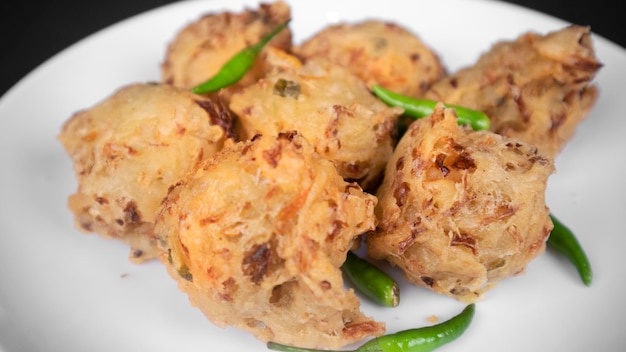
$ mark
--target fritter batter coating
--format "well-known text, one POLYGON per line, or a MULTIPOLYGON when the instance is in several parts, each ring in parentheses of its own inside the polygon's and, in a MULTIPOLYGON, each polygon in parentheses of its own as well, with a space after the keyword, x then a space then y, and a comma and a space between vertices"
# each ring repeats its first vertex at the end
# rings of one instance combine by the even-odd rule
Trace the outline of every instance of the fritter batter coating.
POLYGON ((365 190, 379 183, 387 160, 391 154, 397 138, 396 122, 403 109, 389 107, 373 96, 362 80, 344 67, 322 58, 308 60, 301 68, 277 70, 233 96, 229 108, 237 115, 241 130, 241 138, 248 139, 257 134, 275 135, 285 130, 297 130, 313 145, 316 151, 331 160, 345 179, 358 182, 365 190))
POLYGON ((395 92, 415 97, 422 97, 432 84, 444 77, 446 71, 438 55, 418 36, 396 23, 377 20, 366 20, 355 23, 341 23, 326 27, 300 45, 294 48, 294 52, 306 60, 312 57, 325 57, 348 68, 364 80, 368 86, 380 85, 395 92))
POLYGON ((345 182, 330 162, 314 151, 312 146, 296 131, 288 131, 275 136, 261 136, 226 147, 218 154, 204 162, 170 191, 157 217, 155 229, 161 251, 160 257, 172 277, 178 281, 180 289, 188 295, 191 302, 218 326, 231 325, 250 332, 260 339, 317 348, 339 347, 369 337, 384 333, 384 325, 364 316, 359 310, 360 303, 352 289, 346 291, 340 269, 348 251, 360 235, 375 228, 376 220, 374 213, 377 198, 364 192, 357 184, 345 182))
POLYGON ((475 132, 457 125, 455 112, 439 104, 432 116, 413 123, 400 141, 387 167, 384 180, 377 194, 379 201, 376 210, 380 223, 376 232, 367 236, 368 254, 377 259, 385 259, 402 269, 410 282, 466 302, 476 302, 484 292, 500 280, 523 272, 530 261, 544 251, 547 238, 553 226, 545 202, 546 181, 554 169, 553 160, 537 152, 536 146, 487 131, 475 132))
POLYGON ((557 155, 574 134, 577 126, 588 114, 595 103, 599 91, 590 83, 602 65, 595 56, 590 28, 575 25, 543 35, 527 32, 513 41, 504 41, 497 43, 472 66, 464 68, 433 85, 426 97, 432 99, 484 111, 491 119, 491 130, 499 134, 518 138, 535 145, 544 153, 553 156, 557 155))
POLYGON ((155 213, 170 186, 174 184, 193 166, 219 150, 232 133, 229 112, 223 107, 206 98, 166 85, 137 83, 122 87, 103 101, 88 109, 75 113, 64 125, 58 137, 72 161, 78 184, 77 191, 69 197, 68 207, 74 214, 77 228, 85 232, 99 234, 106 238, 116 238, 130 245, 131 249, 130 260, 136 262, 141 262, 155 257, 155 241, 152 233, 155 213))
MULTIPOLYGON (((279 25, 291 18, 291 12, 289 7, 283 0, 271 3, 261 3, 257 9, 247 9, 238 13, 228 11, 216 13, 209 13, 190 23, 180 30, 168 45, 166 54, 162 67, 162 80, 167 83, 179 87, 190 89, 207 80, 217 73, 228 60, 241 50, 257 43, 279 25)), ((260 55, 252 69, 236 84, 219 93, 221 97, 225 102, 233 91, 255 82, 265 74, 266 65, 263 59, 263 55, 260 55)), ((267 45, 290 51, 292 44, 292 35, 289 28, 285 28, 267 45)))

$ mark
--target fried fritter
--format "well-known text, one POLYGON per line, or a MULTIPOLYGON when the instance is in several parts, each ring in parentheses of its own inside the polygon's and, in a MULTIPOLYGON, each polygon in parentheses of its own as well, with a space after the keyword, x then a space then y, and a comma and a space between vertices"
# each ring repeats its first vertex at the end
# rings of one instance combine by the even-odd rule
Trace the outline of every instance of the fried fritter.
POLYGON ((161 251, 160 259, 193 304, 218 326, 234 326, 250 332, 259 339, 318 348, 339 347, 367 337, 384 334, 384 325, 364 316, 359 310, 360 303, 352 289, 345 290, 340 268, 348 251, 360 235, 375 228, 376 220, 374 213, 377 198, 364 192, 356 183, 346 183, 337 172, 333 164, 315 152, 312 146, 297 132, 289 131, 273 136, 261 136, 226 147, 212 158, 205 161, 170 191, 156 219, 155 231, 161 251))
POLYGON ((354 73, 363 79, 369 87, 373 85, 379 85, 396 92, 415 97, 422 97, 432 84, 444 77, 446 71, 440 59, 433 49, 414 33, 396 23, 377 20, 367 20, 355 23, 341 23, 326 27, 300 45, 293 48, 295 53, 306 60, 313 57, 324 57, 347 67, 354 73))
MULTIPOLYGON (((217 73, 229 59, 241 50, 257 43, 280 24, 290 19, 291 13, 289 6, 283 1, 268 3, 262 3, 255 9, 246 9, 239 13, 226 11, 206 14, 182 28, 168 45, 166 54, 162 67, 162 81, 181 88, 190 89, 207 80, 217 73)), ((266 65, 261 54, 252 69, 237 83, 219 93, 222 100, 227 101, 232 92, 242 87, 253 83, 265 74, 266 65)), ((289 28, 285 28, 267 45, 276 47, 282 50, 289 51, 292 45, 292 35, 289 28)))
POLYGON ((546 240, 553 226, 545 202, 547 180, 554 170, 553 160, 537 151, 536 147, 524 142, 487 131, 474 131, 457 125, 456 115, 452 109, 444 109, 440 103, 432 116, 414 122, 400 141, 386 169, 384 181, 377 193, 379 201, 375 211, 380 221, 377 231, 366 236, 369 255, 377 259, 385 259, 402 269, 407 279, 415 284, 466 302, 475 302, 499 280, 522 273, 529 262, 544 251, 546 240))
POLYGON ((396 122, 403 109, 389 107, 373 96, 362 80, 344 67, 323 58, 314 58, 305 63, 301 68, 277 70, 232 96, 230 108, 237 116, 241 131, 241 138, 248 139, 258 134, 275 135, 285 130, 297 130, 314 146, 315 150, 333 162, 342 176, 347 180, 357 181, 365 190, 378 184, 388 158, 391 154, 397 138, 396 122))
POLYGON ((232 133, 229 112, 222 106, 206 98, 167 85, 138 83, 122 87, 104 100, 90 108, 76 113, 64 124, 58 138, 71 158, 78 183, 77 191, 69 197, 68 206, 74 215, 77 228, 83 231, 121 240, 131 246, 130 259, 135 262, 141 262, 155 257, 155 244, 152 232, 155 213, 170 186, 174 184, 193 166, 220 149, 232 133))
POLYGON ((496 43, 489 51, 483 54, 473 66, 464 68, 434 84, 427 94, 427 98, 484 111, 491 119, 491 130, 499 134, 518 138, 535 145, 544 153, 555 157, 574 134, 577 126, 589 113, 596 101, 598 90, 591 82, 602 65, 595 56, 590 28, 574 25, 543 35, 529 32, 520 36, 515 40, 496 43))

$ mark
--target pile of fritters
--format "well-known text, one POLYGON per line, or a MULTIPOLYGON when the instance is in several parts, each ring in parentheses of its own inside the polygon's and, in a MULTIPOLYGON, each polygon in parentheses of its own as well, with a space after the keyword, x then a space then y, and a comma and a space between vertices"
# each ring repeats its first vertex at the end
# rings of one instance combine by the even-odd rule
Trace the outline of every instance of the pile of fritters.
POLYGON ((554 159, 594 105, 598 92, 591 82, 601 65, 594 55, 589 28, 574 25, 545 35, 527 33, 514 40, 497 43, 472 66, 448 74, 437 53, 415 34, 395 23, 374 19, 328 26, 296 46, 288 28, 269 43, 250 72, 235 85, 204 96, 190 93, 191 88, 214 75, 233 54, 253 44, 291 16, 288 4, 278 1, 237 13, 225 11, 202 15, 175 34, 164 53, 161 82, 128 84, 97 104, 70 117, 58 137, 73 161, 79 188, 68 200, 79 229, 128 243, 135 263, 157 257, 196 307, 218 326, 235 325, 260 339, 316 348, 336 348, 386 332, 384 324, 360 313, 360 303, 352 289, 345 290, 340 268, 348 251, 364 243, 370 257, 387 260, 402 270, 410 282, 466 302, 475 302, 498 281, 522 273, 529 262, 543 252, 552 227, 545 199, 547 180, 554 171, 554 159), (368 89, 375 84, 412 97, 433 99, 440 102, 432 116, 413 122, 401 137, 396 126, 404 110, 383 105, 368 89), (484 111, 491 118, 492 130, 478 132, 457 124, 455 112, 441 103, 461 105, 484 111))

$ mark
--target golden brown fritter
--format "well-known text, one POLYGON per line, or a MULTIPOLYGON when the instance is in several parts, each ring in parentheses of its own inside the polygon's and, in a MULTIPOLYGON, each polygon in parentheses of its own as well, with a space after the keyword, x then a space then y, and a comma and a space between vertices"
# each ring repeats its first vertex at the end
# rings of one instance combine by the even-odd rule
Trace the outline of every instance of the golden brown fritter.
POLYGON ((594 52, 590 29, 582 26, 571 26, 543 35, 529 32, 512 41, 504 41, 497 43, 472 66, 464 68, 434 84, 426 96, 431 99, 484 111, 492 121, 491 130, 499 134, 515 137, 536 145, 543 153, 556 156, 575 133, 576 127, 588 114, 595 103, 598 92, 591 82, 601 66, 594 52))
MULTIPOLYGON (((291 18, 290 7, 283 1, 268 3, 262 3, 255 9, 246 9, 238 13, 229 11, 209 13, 190 23, 180 30, 168 45, 166 54, 162 67, 162 81, 178 87, 189 89, 207 80, 217 73, 230 58, 243 49, 257 43, 279 25, 291 18)), ((227 101, 232 91, 253 83, 265 74, 265 66, 262 54, 251 70, 236 84, 219 93, 223 101, 227 101)), ((291 50, 292 36, 289 28, 284 28, 268 45, 287 51, 291 50)))
POLYGON ((316 58, 308 61, 299 69, 285 69, 273 72, 256 83, 247 87, 232 97, 230 108, 237 116, 243 140, 258 134, 275 135, 285 130, 297 130, 313 145, 316 151, 331 160, 345 179, 357 181, 365 189, 377 185, 387 160, 391 153, 396 140, 396 122, 403 109, 389 107, 373 96, 362 80, 341 65, 335 64, 323 58, 316 58))
POLYGON ((357 184, 345 182, 330 162, 314 151, 312 146, 297 132, 291 131, 274 136, 261 136, 226 147, 212 158, 205 161, 170 191, 157 217, 155 229, 161 251, 160 257, 172 277, 178 281, 180 289, 188 295, 191 302, 218 326, 234 326, 250 332, 259 339, 317 348, 339 347, 367 337, 384 334, 384 325, 364 316, 359 310, 360 303, 352 289, 346 291, 340 269, 348 251, 361 234, 375 228, 376 220, 374 213, 377 198, 364 192, 357 184))
POLYGON ((170 186, 177 182, 190 168, 222 148, 231 128, 230 113, 223 107, 206 98, 166 85, 137 83, 125 86, 91 108, 75 113, 64 125, 58 137, 72 161, 78 184, 77 191, 69 197, 69 207, 75 217, 76 226, 83 231, 121 240, 130 245, 131 249, 130 259, 135 263, 154 258, 155 245, 152 233, 155 213, 170 186))
POLYGON ((400 141, 387 167, 384 180, 377 194, 379 201, 376 210, 380 223, 376 232, 367 236, 368 254, 377 259, 386 259, 403 270, 407 279, 415 284, 467 302, 477 301, 483 292, 500 280, 521 273, 530 261, 544 251, 546 239, 553 227, 545 201, 546 181, 554 169, 552 159, 537 152, 535 147, 527 143, 487 131, 475 132, 457 125, 455 112, 439 104, 432 116, 413 123, 400 141))
POLYGON ((396 23, 377 20, 366 20, 355 23, 341 23, 326 27, 300 45, 294 48, 294 52, 306 60, 313 57, 324 57, 347 67, 365 81, 368 86, 379 85, 396 92, 415 97, 423 96, 431 84, 443 78, 446 70, 435 51, 431 48, 420 38, 406 28, 396 23))

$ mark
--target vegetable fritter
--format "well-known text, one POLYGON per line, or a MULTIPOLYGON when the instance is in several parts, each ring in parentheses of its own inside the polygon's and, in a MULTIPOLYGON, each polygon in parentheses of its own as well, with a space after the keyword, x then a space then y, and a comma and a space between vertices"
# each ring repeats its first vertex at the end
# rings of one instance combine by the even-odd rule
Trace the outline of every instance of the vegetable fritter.
POLYGON ((316 151, 332 161, 345 179, 358 182, 363 188, 368 189, 378 184, 387 160, 391 154, 397 138, 396 122, 402 111, 402 108, 391 108, 373 96, 362 80, 344 67, 321 58, 308 60, 301 68, 290 69, 286 66, 281 70, 275 70, 256 83, 245 88, 240 92, 232 96, 230 108, 237 116, 241 129, 241 138, 248 139, 258 134, 275 135, 285 130, 297 130, 313 145, 316 151))
POLYGON ((78 183, 77 191, 69 197, 69 208, 74 214, 77 227, 83 231, 121 240, 130 245, 131 249, 130 259, 135 262, 141 262, 155 257, 155 245, 152 233, 155 213, 170 186, 176 183, 190 168, 219 150, 232 133, 230 114, 225 108, 204 97, 166 85, 137 83, 120 88, 111 95, 91 108, 75 113, 64 125, 58 137, 72 161, 78 183))
POLYGON ((520 36, 515 40, 498 42, 487 52, 482 55, 474 65, 461 69, 433 85, 425 97, 435 100, 483 111, 491 118, 491 130, 499 134, 515 137, 535 145, 544 153, 555 156, 559 153, 574 134, 577 126, 588 114, 594 105, 598 94, 597 88, 590 83, 602 65, 595 56, 590 28, 574 25, 543 35, 529 32, 520 36))
POLYGON ((157 216, 155 230, 161 252, 159 257, 190 301, 218 326, 234 326, 250 332, 261 340, 321 348, 337 347, 384 333, 385 326, 365 316, 359 311, 360 301, 351 289, 345 290, 340 266, 345 261, 347 253, 363 233, 374 229, 376 224, 374 212, 377 198, 365 192, 355 183, 346 183, 337 172, 333 164, 315 152, 312 146, 296 131, 287 131, 274 136, 261 136, 226 147, 212 158, 206 160, 171 190, 157 216))
POLYGON ((487 131, 475 131, 457 125, 455 112, 439 104, 431 116, 414 122, 400 141, 387 166, 384 181, 377 193, 379 202, 375 210, 380 222, 376 232, 367 236, 368 254, 377 259, 385 259, 402 269, 407 279, 415 284, 467 302, 474 302, 497 281, 522 273, 530 261, 544 251, 546 240, 553 226, 545 200, 547 180, 554 170, 553 160, 537 151, 536 147, 524 142, 487 131))
MULTIPOLYGON (((270 3, 260 3, 257 9, 246 9, 240 12, 225 11, 206 14, 182 28, 171 41, 168 45, 166 55, 162 65, 162 78, 163 82, 186 89, 190 89, 207 80, 217 73, 226 62, 239 51, 256 43, 282 23, 290 19, 291 13, 290 7, 282 0, 270 3)), ((236 84, 220 93, 220 97, 226 102, 233 91, 249 84, 253 83, 265 74, 266 66, 261 55, 250 71, 236 84)), ((276 47, 282 50, 289 51, 292 45, 292 35, 289 28, 285 28, 267 45, 276 47)))
POLYGON ((437 53, 418 36, 399 24, 387 21, 373 20, 366 20, 355 23, 341 23, 326 27, 298 46, 294 47, 294 52, 305 60, 315 57, 323 57, 347 67, 354 73, 363 79, 369 87, 379 85, 396 92, 414 97, 422 97, 432 84, 444 77, 446 71, 437 53))

